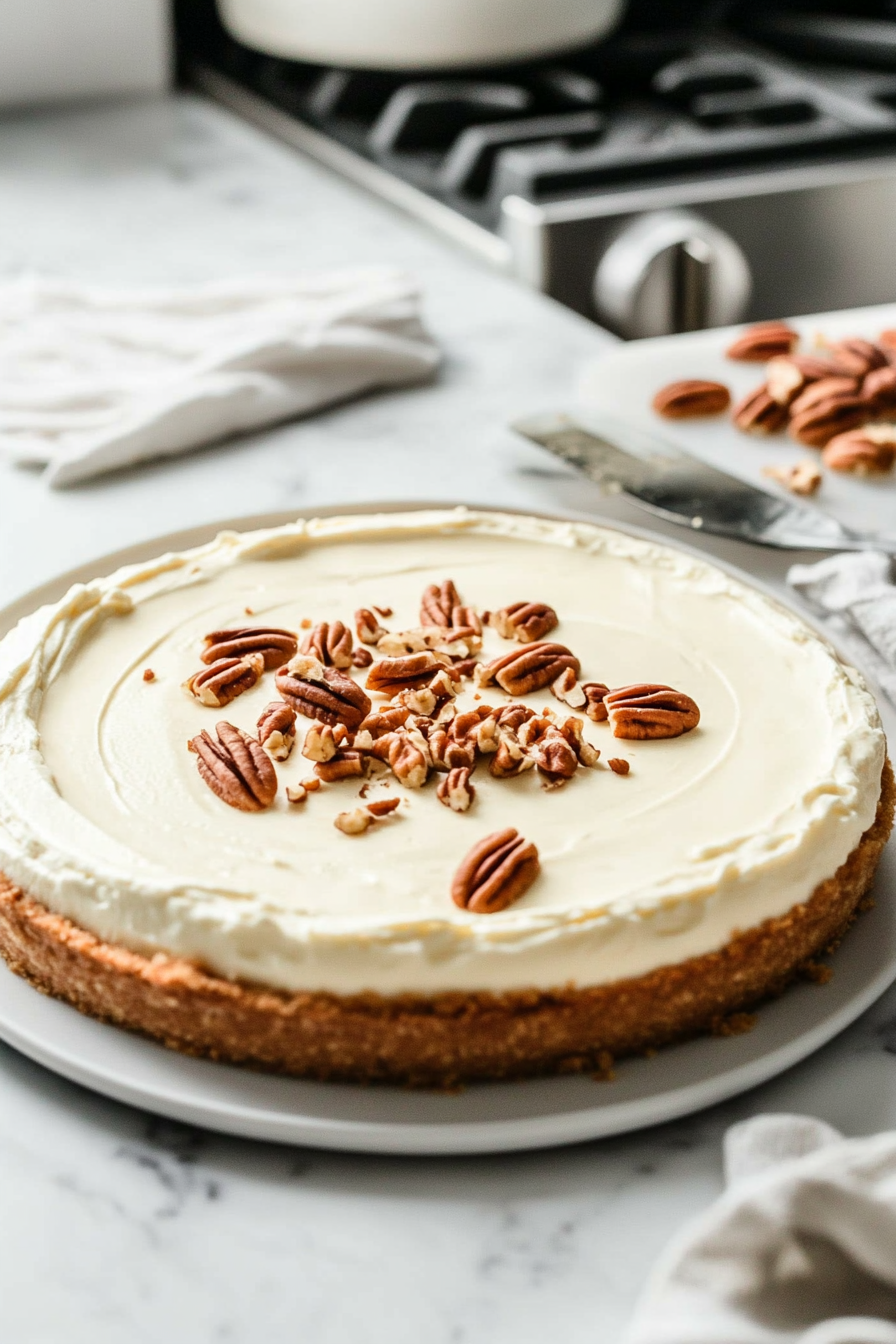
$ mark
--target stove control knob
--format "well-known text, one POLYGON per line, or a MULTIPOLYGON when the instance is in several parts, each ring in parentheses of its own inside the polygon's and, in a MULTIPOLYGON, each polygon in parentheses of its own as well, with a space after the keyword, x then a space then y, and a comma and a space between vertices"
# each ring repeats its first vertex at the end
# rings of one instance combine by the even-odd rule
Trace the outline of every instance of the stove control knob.
POLYGON ((650 337, 731 324, 740 321, 750 297, 751 279, 748 263, 738 244, 719 228, 697 214, 682 210, 665 210, 640 216, 622 226, 601 258, 594 277, 593 296, 597 319, 627 338, 650 337))

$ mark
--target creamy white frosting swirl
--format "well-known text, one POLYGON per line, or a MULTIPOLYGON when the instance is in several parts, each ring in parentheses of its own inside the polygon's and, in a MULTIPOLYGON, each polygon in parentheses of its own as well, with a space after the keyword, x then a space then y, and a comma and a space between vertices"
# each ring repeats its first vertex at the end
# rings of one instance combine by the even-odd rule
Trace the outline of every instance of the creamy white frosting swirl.
MULTIPOLYGON (((212 543, 73 588, 61 602, 32 614, 0 643, 0 869, 49 907, 113 943, 193 957, 221 974, 290 989, 397 992, 593 985, 641 973, 722 947, 736 932, 793 908, 842 863, 874 818, 886 745, 875 705, 860 677, 792 613, 702 560, 598 526, 463 509, 322 519, 250 534, 223 533, 212 543), (533 773, 499 782, 479 767, 476 804, 460 816, 437 803, 434 779, 423 791, 400 791, 390 775, 368 797, 404 796, 398 818, 351 839, 331 825, 336 812, 357 805, 356 781, 324 789, 299 808, 288 805, 283 786, 311 772, 298 750, 278 770, 282 784, 274 807, 259 815, 228 809, 200 780, 186 739, 223 718, 251 730, 263 705, 276 696, 272 675, 222 711, 207 710, 180 689, 210 629, 258 622, 298 629, 302 619, 349 619, 357 606, 391 605, 393 630, 414 625, 424 585, 451 576, 468 602, 493 609, 517 600, 547 601, 561 614, 557 638, 581 657, 584 677, 617 686, 639 680, 666 682, 694 696, 703 712, 699 729, 679 739, 649 742, 616 741, 606 725, 587 724, 587 735, 603 754, 630 760, 630 776, 583 768, 565 788, 547 794, 533 773), (498 915, 474 916, 450 904, 449 880, 462 854, 483 834, 511 824, 539 846, 543 875, 520 902, 498 915)), ((486 656, 510 647, 487 630, 486 656)), ((544 692, 528 703, 558 705, 544 692)))

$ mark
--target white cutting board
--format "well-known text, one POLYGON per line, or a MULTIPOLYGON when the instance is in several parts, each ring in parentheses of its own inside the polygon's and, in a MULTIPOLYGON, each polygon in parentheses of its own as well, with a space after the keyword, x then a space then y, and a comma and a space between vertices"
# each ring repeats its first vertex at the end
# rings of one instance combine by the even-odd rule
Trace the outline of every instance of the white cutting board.
MULTIPOLYGON (((728 415, 689 421, 672 421, 661 418, 650 407, 655 392, 667 383, 686 378, 707 378, 728 385, 734 403, 764 380, 764 365, 727 360, 723 353, 743 326, 631 342, 608 351, 587 367, 579 388, 580 399, 589 410, 606 410, 640 428, 651 430, 716 466, 770 492, 787 493, 761 474, 764 466, 792 464, 803 459, 821 460, 818 451, 793 442, 785 431, 771 436, 746 435, 735 429, 728 415)), ((820 490, 809 502, 851 528, 896 537, 896 471, 884 477, 863 478, 826 471, 820 490)), ((896 303, 786 319, 800 332, 802 353, 814 349, 818 332, 834 339, 856 334, 874 340, 883 329, 896 327, 896 303)))

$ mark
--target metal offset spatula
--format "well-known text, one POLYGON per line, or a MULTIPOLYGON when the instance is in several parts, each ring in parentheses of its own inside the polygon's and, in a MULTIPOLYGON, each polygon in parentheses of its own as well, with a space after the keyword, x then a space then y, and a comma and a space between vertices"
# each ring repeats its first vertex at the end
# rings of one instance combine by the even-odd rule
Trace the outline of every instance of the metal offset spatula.
POLYGON ((814 508, 772 495, 713 467, 654 434, 604 415, 581 417, 550 413, 513 423, 513 430, 549 450, 613 494, 621 491, 650 512, 688 528, 782 549, 847 550, 881 549, 896 552, 896 539, 854 532, 814 508))

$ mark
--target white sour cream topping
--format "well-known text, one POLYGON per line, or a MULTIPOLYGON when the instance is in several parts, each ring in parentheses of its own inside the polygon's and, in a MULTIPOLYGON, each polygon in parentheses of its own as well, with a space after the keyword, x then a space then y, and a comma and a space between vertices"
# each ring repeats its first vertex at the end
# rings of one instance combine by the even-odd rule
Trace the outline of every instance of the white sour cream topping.
MULTIPOLYGON (((0 645, 0 870, 49 907, 113 943, 194 958, 221 974, 288 989, 397 992, 594 985, 641 973, 722 947, 736 932, 789 910, 839 867, 874 818, 886 745, 875 705, 859 676, 793 614, 701 560, 600 527, 504 514, 451 510, 317 520, 250 534, 221 534, 213 543, 80 586, 22 622, 0 645), (264 814, 244 814, 225 805, 201 781, 186 740, 223 718, 252 732, 262 706, 277 697, 272 673, 224 710, 205 709, 180 686, 200 665, 201 638, 212 629, 267 623, 298 630, 303 619, 351 621, 358 606, 392 606, 392 630, 415 626, 423 586, 449 577, 480 611, 522 600, 548 602, 561 616, 551 637, 570 646, 582 661, 583 678, 618 686, 637 681, 665 682, 693 696, 702 712, 700 728, 678 739, 629 743, 586 720, 586 736, 603 754, 628 759, 630 775, 581 768, 566 787, 546 793, 533 770, 517 780, 496 780, 479 764, 475 805, 458 816, 436 800, 437 775, 421 791, 402 790, 390 774, 370 787, 368 798, 404 797, 396 819, 349 838, 331 824, 337 812, 358 806, 359 780, 326 787, 298 807, 288 804, 284 786, 312 773, 299 748, 280 766, 278 799, 264 814), (461 856, 482 836, 510 824, 538 845, 543 873, 522 900, 499 915, 471 915, 451 904, 448 885, 461 856)), ((514 647, 487 630, 485 657, 514 647)), ((527 702, 563 708, 545 691, 527 702)), ((482 701, 508 703, 502 692, 488 689, 482 701)))

